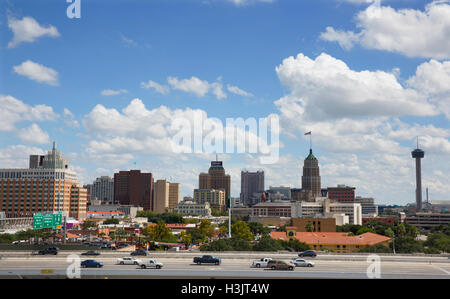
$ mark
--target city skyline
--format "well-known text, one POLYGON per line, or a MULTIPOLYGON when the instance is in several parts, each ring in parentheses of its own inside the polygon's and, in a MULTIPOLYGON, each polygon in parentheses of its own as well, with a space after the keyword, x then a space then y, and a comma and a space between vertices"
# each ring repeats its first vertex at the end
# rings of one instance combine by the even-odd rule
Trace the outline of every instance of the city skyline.
POLYGON ((216 153, 174 154, 168 144, 174 133, 171 127, 173 118, 181 116, 190 119, 195 110, 205 118, 266 118, 273 114, 279 115, 281 128, 279 162, 269 165, 260 164, 257 154, 218 154, 231 178, 231 197, 239 197, 241 170, 264 170, 266 186, 288 186, 300 189, 303 163, 308 154, 310 139, 303 134, 312 131, 314 154, 319 161, 322 188, 343 184, 356 187, 356 195, 372 197, 380 204, 406 204, 415 202, 415 168, 411 153, 415 146, 416 136, 420 136, 420 147, 428 154, 422 161, 422 186, 429 189, 430 199, 449 199, 450 147, 450 96, 450 49, 445 32, 450 26, 450 4, 427 1, 382 1, 382 16, 370 16, 375 8, 368 3, 357 4, 346 1, 257 1, 242 6, 227 0, 219 1, 165 1, 129 6, 120 1, 112 1, 110 6, 82 3, 82 19, 68 19, 66 13, 67 3, 10 1, 0 3, 0 102, 3 108, 0 112, 0 168, 26 168, 30 154, 44 155, 54 139, 77 174, 80 183, 87 184, 102 176, 113 176, 117 171, 136 169, 154 174, 155 178, 181 183, 181 196, 192 196, 192 191, 198 187, 198 175, 206 170, 216 153), (398 40, 400 24, 406 22, 413 28, 429 29, 422 22, 440 23, 425 43, 415 38, 407 39, 410 44, 380 42, 375 36, 384 35, 387 41, 398 40), (424 18, 414 20, 414 12, 424 18), (310 11, 320 12, 320 19, 310 11))

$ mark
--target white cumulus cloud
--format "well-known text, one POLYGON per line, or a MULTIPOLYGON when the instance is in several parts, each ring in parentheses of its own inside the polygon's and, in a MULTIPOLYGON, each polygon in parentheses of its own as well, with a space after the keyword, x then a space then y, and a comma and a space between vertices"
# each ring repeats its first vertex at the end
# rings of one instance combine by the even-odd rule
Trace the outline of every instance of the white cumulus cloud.
POLYGON ((11 17, 8 20, 8 27, 12 30, 14 35, 12 40, 8 44, 8 48, 13 48, 21 43, 26 42, 34 42, 39 38, 44 36, 55 37, 59 37, 60 35, 56 27, 49 25, 46 27, 39 24, 34 18, 30 17, 23 17, 22 19, 18 19, 11 17))
POLYGON ((450 27, 450 6, 448 1, 433 1, 426 6, 424 11, 413 9, 397 9, 387 6, 379 6, 372 5, 363 11, 359 12, 356 17, 356 26, 361 29, 359 32, 335 30, 333 27, 327 27, 326 32, 321 34, 321 38, 328 41, 337 41, 343 48, 350 49, 356 42, 367 48, 399 53, 411 57, 418 57, 440 59, 450 58, 450 41, 449 37, 450 27))
POLYGON ((58 85, 58 72, 53 69, 40 64, 34 62, 29 59, 21 64, 13 67, 14 72, 18 74, 26 77, 34 81, 41 83, 45 83, 51 85, 58 85))

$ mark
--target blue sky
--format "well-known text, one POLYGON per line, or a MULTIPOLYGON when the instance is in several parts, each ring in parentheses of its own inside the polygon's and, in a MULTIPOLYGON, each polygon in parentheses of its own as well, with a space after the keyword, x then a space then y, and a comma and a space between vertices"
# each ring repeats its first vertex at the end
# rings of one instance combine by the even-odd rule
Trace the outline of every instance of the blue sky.
POLYGON ((25 167, 29 153, 50 149, 52 139, 70 160, 82 183, 87 183, 101 175, 113 175, 114 171, 135 168, 153 172, 156 178, 165 178, 182 183, 182 195, 192 195, 192 189, 197 186, 198 174, 207 170, 213 154, 201 155, 190 154, 174 155, 165 147, 172 134, 168 127, 176 110, 189 117, 191 109, 201 110, 210 118, 264 118, 271 114, 279 115, 281 125, 280 161, 273 165, 261 165, 254 154, 224 154, 225 167, 232 176, 232 196, 239 196, 241 169, 266 169, 266 187, 281 185, 300 187, 302 161, 309 150, 309 140, 303 136, 303 132, 313 130, 314 150, 321 167, 322 187, 344 184, 355 186, 358 195, 375 197, 378 202, 404 204, 414 201, 414 165, 410 155, 417 135, 426 154, 423 164, 424 187, 429 187, 432 199, 449 199, 450 106, 450 45, 446 33, 450 27, 450 4, 443 2, 386 0, 378 7, 368 1, 348 0, 296 1, 284 0, 262 1, 201 0, 127 1, 123 0, 81 1, 81 19, 69 19, 66 14, 67 3, 61 0, 31 1, 15 1, 1 0, 0 12, 0 101, 9 108, 0 113, 0 167, 25 167), (193 76, 210 89, 203 93, 190 85, 189 91, 182 90, 181 81, 191 85, 193 76), (142 88, 149 80, 166 90, 161 92, 154 88, 142 88), (164 120, 155 118, 162 106, 166 107, 164 120), (371 7, 383 13, 377 18, 370 17, 371 7), (227 86, 237 87, 245 93, 232 93, 227 86), (222 97, 215 94, 213 86, 219 87, 222 97), (422 14, 424 18, 414 19, 413 14, 422 14), (25 113, 13 113, 19 106, 25 113))

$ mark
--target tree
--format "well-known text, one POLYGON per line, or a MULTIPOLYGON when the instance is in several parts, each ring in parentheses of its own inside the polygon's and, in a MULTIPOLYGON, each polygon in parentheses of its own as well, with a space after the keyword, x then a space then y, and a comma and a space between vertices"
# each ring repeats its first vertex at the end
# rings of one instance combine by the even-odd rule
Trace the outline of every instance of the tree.
POLYGON ((314 230, 314 228, 312 222, 308 221, 308 222, 305 226, 306 231, 309 232, 313 232, 314 230))
POLYGON ((231 235, 233 236, 237 236, 245 240, 251 241, 254 240, 254 237, 250 230, 249 226, 243 221, 237 221, 236 223, 232 224, 231 229, 231 235))
POLYGON ((385 231, 384 235, 388 237, 393 238, 395 237, 395 233, 394 232, 391 228, 387 228, 385 231))
POLYGON ((191 239, 191 234, 187 233, 186 231, 182 231, 180 234, 181 242, 186 245, 185 246, 187 249, 192 242, 191 239))
POLYGON ((204 245, 200 246, 200 251, 232 251, 233 249, 229 241, 229 239, 220 239, 210 243, 202 244, 204 245))
MULTIPOLYGON (((405 237, 399 237, 395 239, 395 249, 397 253, 418 253, 423 252, 423 247, 421 243, 417 241, 413 238, 407 236, 405 237)), ((392 244, 391 242, 391 246, 392 248, 392 244)))
POLYGON ((400 237, 404 237, 406 234, 406 228, 404 224, 401 224, 397 226, 397 235, 400 237))
POLYGON ((293 251, 299 252, 304 251, 311 249, 309 245, 305 243, 301 242, 296 239, 291 239, 287 241, 281 240, 279 240, 280 243, 283 248, 283 249, 293 251))
POLYGON ((424 245, 428 247, 430 252, 433 249, 434 252, 439 251, 446 252, 450 252, 450 236, 442 232, 436 232, 430 234, 427 239, 424 243, 424 245))
POLYGON ((283 246, 278 242, 269 236, 264 236, 262 237, 261 237, 257 244, 256 243, 253 247, 253 250, 258 251, 275 251, 282 250, 283 248, 283 246))
POLYGON ((96 228, 97 227, 97 223, 93 221, 84 221, 82 225, 82 229, 94 228, 94 227, 96 228))
POLYGON ((190 231, 191 236, 191 240, 192 244, 197 244, 205 242, 207 239, 198 228, 195 228, 190 231))
POLYGON ((201 222, 199 226, 199 229, 203 236, 208 237, 206 238, 211 238, 215 236, 215 228, 209 220, 203 219, 201 222))
POLYGON ((150 237, 152 241, 169 241, 173 239, 173 235, 170 230, 165 224, 164 221, 160 220, 155 226, 151 226, 149 230, 149 237, 150 237))
POLYGON ((241 238, 242 237, 237 236, 233 236, 229 241, 234 251, 251 251, 252 249, 252 247, 249 241, 249 240, 241 238))
POLYGON ((105 224, 119 224, 119 219, 113 218, 109 218, 111 219, 107 219, 102 223, 105 224))
POLYGON ((360 235, 368 232, 375 233, 375 232, 372 228, 366 227, 361 227, 356 233, 356 235, 360 235))
POLYGON ((376 244, 378 245, 368 246, 366 247, 361 249, 359 252, 373 253, 392 253, 392 249, 388 247, 381 244, 376 244))
POLYGON ((350 224, 346 224, 341 226, 336 226, 336 231, 339 232, 350 232, 356 235, 357 231, 363 226, 350 224))
POLYGON ((249 223, 248 224, 249 228, 252 234, 256 235, 260 235, 265 236, 270 234, 270 229, 262 224, 258 222, 251 222, 249 223))

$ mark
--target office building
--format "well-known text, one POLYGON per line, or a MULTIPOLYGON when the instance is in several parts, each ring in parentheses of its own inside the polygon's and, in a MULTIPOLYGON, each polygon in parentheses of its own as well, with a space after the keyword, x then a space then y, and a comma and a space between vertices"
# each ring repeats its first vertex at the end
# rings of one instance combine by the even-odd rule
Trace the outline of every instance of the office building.
POLYGON ((336 187, 328 187, 327 190, 328 198, 331 200, 344 203, 347 202, 355 202, 355 188, 344 185, 339 185, 336 187))
POLYGON ((336 232, 336 219, 334 218, 316 217, 313 218, 305 217, 303 218, 292 218, 291 220, 292 224, 291 226, 295 227, 297 232, 307 232, 308 223, 311 223, 312 231, 313 232, 336 232))
POLYGON ((90 185, 89 191, 90 199, 91 200, 98 200, 103 204, 114 204, 114 179, 108 176, 102 176, 98 178, 90 185))
POLYGON ((433 227, 441 225, 450 225, 450 213, 434 213, 420 212, 411 215, 407 215, 405 221, 406 224, 412 225, 422 229, 430 229, 433 227))
POLYGON ((267 196, 267 200, 274 202, 275 201, 287 201, 291 200, 291 188, 289 187, 282 186, 276 187, 270 186, 269 190, 266 191, 267 196))
POLYGON ((318 160, 313 154, 311 148, 309 154, 304 161, 302 180, 302 189, 304 190, 311 191, 313 197, 321 197, 321 181, 318 160))
POLYGON ((223 165, 223 161, 211 161, 211 165, 207 173, 201 173, 199 176, 199 189, 223 189, 225 192, 225 198, 231 197, 230 190, 230 176, 226 174, 223 165))
POLYGON ((30 168, 26 169, 0 169, 0 210, 5 212, 6 217, 10 218, 25 217, 32 217, 34 213, 41 212, 62 212, 66 216, 82 220, 86 218, 87 195, 87 190, 81 187, 78 182, 75 172, 69 169, 67 159, 63 158, 60 151, 56 150, 56 144, 53 142, 53 148, 47 155, 36 158, 37 155, 30 155, 30 168))
POLYGON ((129 205, 142 207, 145 210, 153 210, 153 178, 152 173, 143 173, 139 170, 131 170, 129 171, 120 171, 114 174, 114 202, 121 205, 129 205))
POLYGON ((251 216, 254 217, 301 217, 301 207, 300 203, 282 202, 268 202, 264 203, 260 203, 255 205, 251 208, 251 216))
POLYGON ((194 192, 194 202, 201 204, 208 202, 212 208, 222 211, 226 210, 225 190, 221 189, 220 190, 212 189, 195 189, 194 192))
POLYGON ((357 196, 355 199, 355 203, 360 203, 361 205, 363 217, 377 217, 378 213, 378 207, 375 203, 374 198, 365 198, 357 196))
POLYGON ((362 225, 362 211, 361 204, 357 203, 348 203, 330 202, 330 200, 326 198, 319 198, 316 202, 300 202, 301 208, 301 217, 326 217, 331 218, 341 217, 342 213, 348 217, 349 224, 353 224, 362 225))
POLYGON ((264 171, 251 172, 247 171, 241 171, 241 185, 240 202, 245 205, 249 205, 250 206, 255 204, 261 202, 261 193, 264 192, 264 171))
POLYGON ((184 216, 208 216, 208 217, 212 215, 211 212, 210 203, 208 202, 202 203, 198 203, 191 201, 182 201, 184 202, 177 203, 174 208, 174 213, 176 213, 180 214, 184 216))
POLYGON ((168 208, 171 213, 174 209, 175 205, 179 203, 180 201, 180 184, 178 183, 169 183, 169 204, 168 208))

